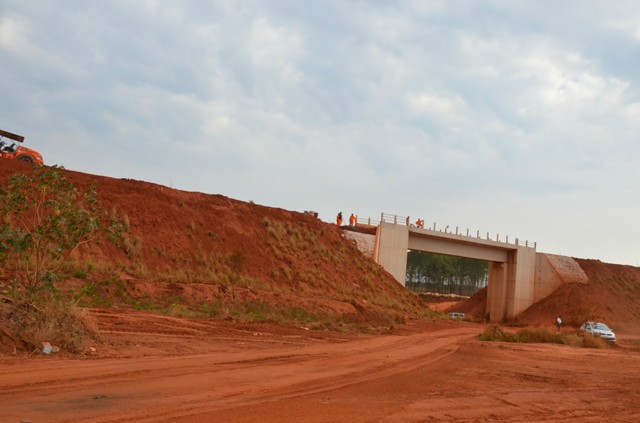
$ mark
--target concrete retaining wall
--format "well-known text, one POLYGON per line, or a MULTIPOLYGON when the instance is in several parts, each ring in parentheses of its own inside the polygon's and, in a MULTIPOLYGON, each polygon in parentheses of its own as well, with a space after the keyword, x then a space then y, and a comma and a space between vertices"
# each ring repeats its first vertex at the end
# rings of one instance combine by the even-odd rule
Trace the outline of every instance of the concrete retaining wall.
POLYGON ((536 270, 534 290, 534 303, 551 294, 561 286, 567 283, 578 283, 587 284, 589 281, 587 276, 576 261, 570 257, 543 253, 538 253, 536 259, 536 270))
POLYGON ((343 232, 346 239, 350 240, 355 242, 359 250, 366 256, 370 258, 373 258, 375 243, 376 236, 371 234, 367 234, 345 230, 343 232))

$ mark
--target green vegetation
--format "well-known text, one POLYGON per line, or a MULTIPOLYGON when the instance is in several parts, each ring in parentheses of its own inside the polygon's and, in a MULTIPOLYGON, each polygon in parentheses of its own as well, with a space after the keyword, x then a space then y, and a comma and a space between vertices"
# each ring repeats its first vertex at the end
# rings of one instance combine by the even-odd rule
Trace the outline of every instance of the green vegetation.
POLYGON ((127 288, 123 281, 113 278, 97 281, 88 281, 79 289, 70 293, 76 304, 84 307, 103 306, 111 306, 118 301, 124 304, 127 300, 127 288))
POLYGON ((58 278, 55 272, 61 262, 78 246, 106 235, 111 241, 118 241, 124 226, 119 222, 108 218, 106 213, 98 204, 95 186, 91 186, 83 193, 79 193, 70 181, 56 168, 35 167, 31 176, 18 173, 10 177, 6 187, 0 188, 0 262, 14 265, 15 285, 27 298, 32 300, 44 291, 53 289, 53 284, 58 278))
POLYGON ((343 240, 326 238, 323 228, 265 217, 261 222, 268 250, 277 260, 265 278, 254 277, 251 259, 243 248, 224 245, 220 236, 193 220, 189 221, 178 235, 196 242, 198 247, 175 252, 165 245, 144 245, 141 236, 127 233, 131 224, 128 214, 118 220, 116 210, 106 213, 98 203, 95 184, 80 193, 60 169, 40 167, 27 175, 14 175, 0 191, 0 263, 11 281, 0 286, 0 292, 7 295, 12 304, 39 315, 20 319, 28 344, 35 348, 44 340, 69 349, 78 348, 76 341, 62 339, 62 333, 73 334, 73 340, 95 334, 78 307, 106 307, 121 306, 175 316, 194 318, 227 318, 245 321, 270 321, 287 324, 302 324, 311 328, 371 332, 384 330, 404 322, 408 315, 435 315, 414 296, 399 289, 395 282, 384 276, 380 267, 361 258, 356 248, 343 240), (86 248, 72 254, 80 245, 104 239, 114 241, 123 252, 120 260, 94 263, 85 255, 93 250, 86 248), (298 296, 306 297, 301 305, 320 297, 328 305, 308 310, 298 304, 298 296), (65 316, 76 316, 82 330, 71 327, 71 320, 65 316), (206 284, 214 287, 186 287, 181 284, 206 284), (123 273, 143 281, 122 280, 123 273), (48 319, 57 332, 45 331, 48 319), (360 274, 356 277, 352 276, 355 268, 360 274), (199 235, 207 234, 205 242, 199 235))
MULTIPOLYGON (((72 251, 83 244, 105 238, 117 243, 125 226, 108 214, 99 206, 95 185, 91 185, 81 194, 57 167, 34 167, 31 175, 21 174, 12 175, 5 186, 0 189, 0 261, 12 279, 4 291, 10 297, 6 301, 12 308, 3 324, 11 329, 26 347, 38 348, 42 342, 46 341, 72 352, 80 350, 84 337, 96 335, 95 329, 83 311, 56 289, 55 283, 60 280, 60 273, 70 271, 64 264, 72 251)), ((80 297, 96 297, 95 285, 86 284, 80 297)), ((76 269, 72 271, 74 277, 84 279, 87 275, 85 269, 76 269)))

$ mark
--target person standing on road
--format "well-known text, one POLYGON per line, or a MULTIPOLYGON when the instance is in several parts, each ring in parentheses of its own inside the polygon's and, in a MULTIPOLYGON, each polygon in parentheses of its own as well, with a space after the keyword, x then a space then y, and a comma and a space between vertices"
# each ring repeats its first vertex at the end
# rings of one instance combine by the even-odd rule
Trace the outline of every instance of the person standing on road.
POLYGON ((349 218, 349 225, 351 226, 355 226, 356 220, 356 218, 354 214, 352 213, 349 218))
POLYGON ((559 334, 561 330, 562 320, 560 316, 558 316, 556 320, 557 330, 557 331, 559 334))
POLYGON ((342 212, 339 212, 336 218, 336 222, 337 226, 342 226, 342 212))

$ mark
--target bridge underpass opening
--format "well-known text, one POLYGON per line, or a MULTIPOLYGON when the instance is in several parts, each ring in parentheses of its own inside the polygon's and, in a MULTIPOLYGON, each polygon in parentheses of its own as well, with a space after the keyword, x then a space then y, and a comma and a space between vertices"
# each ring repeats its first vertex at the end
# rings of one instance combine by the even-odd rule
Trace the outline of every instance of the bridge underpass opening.
POLYGON ((489 275, 489 262, 481 260, 431 253, 413 250, 408 250, 405 287, 414 292, 422 293, 451 294, 469 297, 487 286, 489 275))
POLYGON ((535 245, 521 245, 516 238, 515 243, 504 242, 465 235, 420 228, 411 228, 402 224, 381 222, 377 229, 374 259, 379 263, 402 284, 406 285, 407 251, 418 251, 472 259, 482 260, 488 263, 487 301, 485 314, 492 321, 511 320, 533 303, 536 259, 535 245))

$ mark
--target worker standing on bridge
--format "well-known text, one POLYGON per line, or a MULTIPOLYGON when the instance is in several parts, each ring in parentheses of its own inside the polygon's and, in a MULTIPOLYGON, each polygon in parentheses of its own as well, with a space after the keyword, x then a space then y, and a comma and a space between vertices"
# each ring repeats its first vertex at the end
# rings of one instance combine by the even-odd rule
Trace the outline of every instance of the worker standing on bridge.
POLYGON ((342 212, 339 212, 336 218, 336 222, 337 226, 342 226, 342 212))
POLYGON ((424 220, 423 220, 419 218, 418 219, 416 222, 416 226, 419 228, 424 228, 424 220))
POLYGON ((354 214, 352 212, 349 218, 349 225, 351 226, 355 226, 356 220, 356 218, 354 214))

